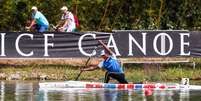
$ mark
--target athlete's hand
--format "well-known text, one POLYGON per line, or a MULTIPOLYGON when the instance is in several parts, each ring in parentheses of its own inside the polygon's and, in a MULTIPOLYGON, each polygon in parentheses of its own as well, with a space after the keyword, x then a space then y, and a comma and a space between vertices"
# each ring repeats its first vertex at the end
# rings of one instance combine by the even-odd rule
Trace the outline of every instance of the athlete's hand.
POLYGON ((85 71, 84 67, 83 67, 79 69, 81 70, 79 71, 85 71))
POLYGON ((104 42, 102 40, 98 40, 98 42, 102 44, 104 42))
POLYGON ((80 71, 87 71, 89 68, 89 66, 82 66, 80 69, 80 71))

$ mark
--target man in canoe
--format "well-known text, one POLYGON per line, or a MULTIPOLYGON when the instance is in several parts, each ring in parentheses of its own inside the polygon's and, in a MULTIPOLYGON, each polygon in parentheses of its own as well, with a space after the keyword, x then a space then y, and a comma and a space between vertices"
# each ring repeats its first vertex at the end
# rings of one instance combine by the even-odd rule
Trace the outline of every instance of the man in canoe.
POLYGON ((104 50, 102 50, 100 55, 103 60, 102 62, 101 62, 97 65, 90 65, 85 68, 81 69, 83 71, 90 71, 94 70, 98 68, 102 68, 106 70, 104 83, 108 83, 110 79, 111 78, 112 78, 118 81, 119 83, 126 84, 128 83, 126 79, 125 80, 125 76, 121 66, 116 57, 114 53, 100 40, 99 39, 99 43, 102 45, 104 50))

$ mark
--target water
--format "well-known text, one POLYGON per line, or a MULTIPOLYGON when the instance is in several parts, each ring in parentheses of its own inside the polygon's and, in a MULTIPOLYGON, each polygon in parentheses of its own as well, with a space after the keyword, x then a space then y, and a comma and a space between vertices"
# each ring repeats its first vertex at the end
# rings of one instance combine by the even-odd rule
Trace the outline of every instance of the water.
POLYGON ((38 82, 36 81, 0 81, 0 89, 1 87, 0 96, 0 101, 201 101, 201 91, 187 91, 189 90, 183 91, 157 91, 153 91, 153 94, 150 96, 145 96, 145 92, 141 90, 125 90, 105 89, 63 89, 59 90, 49 91, 40 90, 38 86, 38 82))

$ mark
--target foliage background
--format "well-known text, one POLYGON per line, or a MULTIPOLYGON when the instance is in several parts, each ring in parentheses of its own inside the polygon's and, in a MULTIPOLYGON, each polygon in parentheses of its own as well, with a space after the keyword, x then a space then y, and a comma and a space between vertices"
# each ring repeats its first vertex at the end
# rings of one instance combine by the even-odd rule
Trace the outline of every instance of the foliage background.
POLYGON ((165 30, 169 29, 174 30, 184 30, 182 29, 191 30, 201 30, 201 0, 0 0, 0 31, 21 31, 25 26, 27 21, 31 16, 31 6, 37 6, 41 12, 45 15, 51 24, 55 24, 59 19, 61 15, 60 8, 65 5, 76 15, 78 16, 80 24, 79 30, 82 31, 106 31, 106 32, 114 30, 114 29, 119 30, 154 30, 158 29, 165 30))

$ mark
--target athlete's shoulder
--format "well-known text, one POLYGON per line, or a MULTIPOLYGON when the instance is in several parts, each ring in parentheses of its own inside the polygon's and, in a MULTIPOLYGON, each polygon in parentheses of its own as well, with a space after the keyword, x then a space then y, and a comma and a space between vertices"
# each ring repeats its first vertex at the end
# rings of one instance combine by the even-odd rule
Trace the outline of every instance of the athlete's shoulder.
POLYGON ((115 54, 112 54, 110 57, 113 59, 117 60, 117 58, 115 54))

